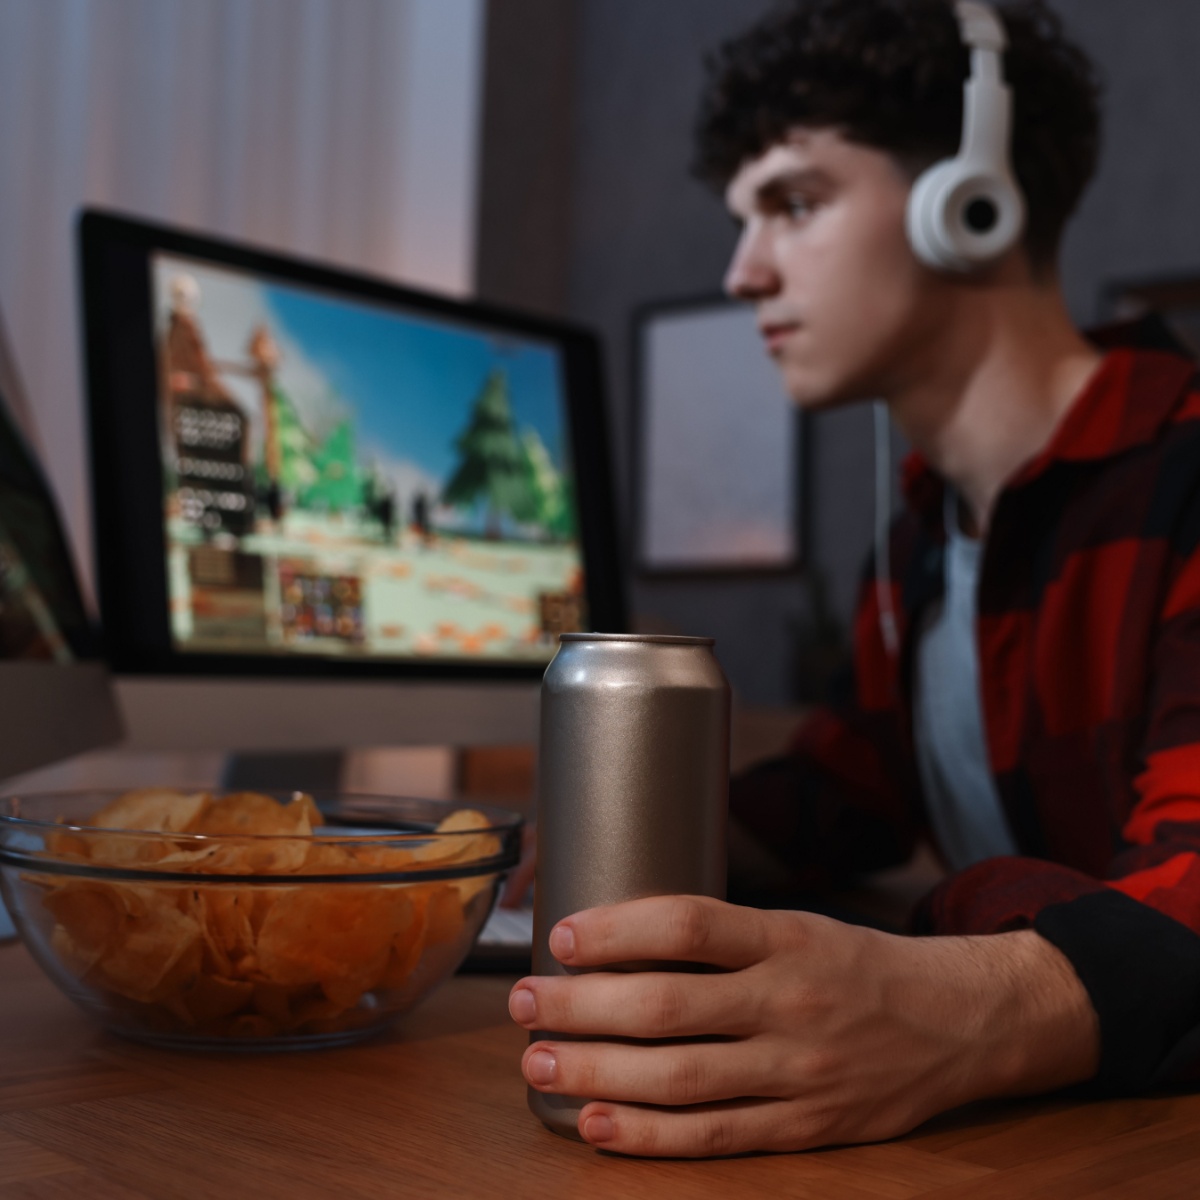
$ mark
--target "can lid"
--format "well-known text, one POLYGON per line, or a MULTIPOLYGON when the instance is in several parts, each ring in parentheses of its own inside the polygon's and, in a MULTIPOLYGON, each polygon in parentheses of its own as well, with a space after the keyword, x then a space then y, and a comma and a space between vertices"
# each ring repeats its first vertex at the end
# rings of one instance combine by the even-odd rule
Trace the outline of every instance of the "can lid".
POLYGON ((565 643, 594 642, 617 643, 651 643, 681 646, 710 647, 715 645, 715 638, 674 635, 571 632, 559 634, 559 641, 565 643))

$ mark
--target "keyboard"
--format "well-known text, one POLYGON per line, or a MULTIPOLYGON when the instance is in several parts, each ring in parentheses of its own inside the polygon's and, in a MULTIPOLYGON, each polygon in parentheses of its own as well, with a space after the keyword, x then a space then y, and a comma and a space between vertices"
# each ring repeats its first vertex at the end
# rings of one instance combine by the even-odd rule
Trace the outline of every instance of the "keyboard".
POLYGON ((512 909, 497 907, 492 913, 479 935, 477 944, 503 946, 524 947, 527 952, 531 948, 533 929, 533 908, 512 909))
POLYGON ((530 967, 533 927, 533 907, 510 909, 497 907, 486 922, 471 953, 460 969, 466 972, 498 972, 529 973, 530 967))

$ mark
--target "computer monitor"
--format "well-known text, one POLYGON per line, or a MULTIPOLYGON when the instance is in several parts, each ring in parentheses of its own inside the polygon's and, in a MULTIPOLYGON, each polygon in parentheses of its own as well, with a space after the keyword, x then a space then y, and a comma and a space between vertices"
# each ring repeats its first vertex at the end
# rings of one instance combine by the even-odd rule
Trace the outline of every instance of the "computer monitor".
POLYGON ((380 279, 109 213, 88 211, 80 219, 80 238, 99 597, 105 640, 133 744, 157 749, 300 750, 410 744, 478 744, 534 740, 537 684, 563 630, 625 627, 598 350, 594 337, 577 327, 403 288, 380 279))
POLYGON ((0 323, 0 730, 0 780, 120 739, 121 728, 103 662, 99 659, 96 635, 82 599, 54 499, 38 460, 15 366, 0 323))

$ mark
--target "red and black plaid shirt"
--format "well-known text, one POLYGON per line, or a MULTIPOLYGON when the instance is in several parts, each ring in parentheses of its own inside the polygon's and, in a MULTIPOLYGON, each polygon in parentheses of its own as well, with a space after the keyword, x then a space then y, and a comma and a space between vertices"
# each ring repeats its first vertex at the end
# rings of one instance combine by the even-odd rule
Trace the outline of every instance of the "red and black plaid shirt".
MULTIPOLYGON (((923 903, 915 919, 915 933, 981 934, 1033 927, 1069 957, 1099 1014, 1103 1047, 1098 1087, 1110 1092, 1200 1079, 1200 387, 1195 364, 1178 353, 1113 348, 1046 448, 1007 484, 996 503, 984 552, 978 592, 977 639, 986 740, 992 773, 1020 855, 991 859, 949 876, 923 903)), ((779 848, 809 886, 906 860, 927 826, 912 739, 912 669, 921 609, 941 594, 943 561, 942 481, 915 458, 905 476, 909 509, 893 526, 891 587, 901 634, 898 658, 883 647, 874 581, 867 579, 856 621, 854 683, 804 724, 789 755, 734 781, 733 812, 763 843, 779 848)))

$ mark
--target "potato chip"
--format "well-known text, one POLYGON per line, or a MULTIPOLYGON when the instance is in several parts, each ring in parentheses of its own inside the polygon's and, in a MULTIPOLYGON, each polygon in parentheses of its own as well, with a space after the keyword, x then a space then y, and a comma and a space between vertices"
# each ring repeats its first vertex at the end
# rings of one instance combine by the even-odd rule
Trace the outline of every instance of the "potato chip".
POLYGON ((92 966, 100 957, 114 948, 120 938, 127 909, 121 895, 111 884, 81 880, 66 880, 56 887, 43 899, 70 944, 73 963, 82 966, 81 974, 92 966))
POLYGON ((255 986, 247 982, 229 980, 222 977, 200 973, 186 983, 173 999, 182 1009, 188 1024, 201 1027, 236 1013, 251 1000, 255 986))
POLYGON ((119 831, 122 836, 110 837, 64 833, 48 840, 48 847, 57 855, 73 859, 85 858, 111 866, 137 866, 159 862, 172 855, 172 845, 156 834, 182 832, 199 817, 212 801, 207 792, 187 793, 171 789, 145 788, 125 793, 88 820, 89 827, 119 831), (154 836, 138 837, 139 831, 154 836))
POLYGON ((284 875, 300 871, 304 866, 309 850, 308 839, 273 837, 257 840, 248 838, 237 841, 231 839, 222 844, 204 864, 204 871, 214 874, 264 875, 284 875))
POLYGON ((276 874, 297 871, 303 866, 309 852, 312 829, 323 824, 323 818, 311 797, 298 792, 290 804, 281 805, 271 797, 257 793, 244 792, 227 795, 208 806, 189 827, 188 832, 209 837, 229 838, 246 837, 245 841, 223 841, 205 854, 202 868, 208 872, 228 874, 276 874), (270 840, 255 840, 269 834, 270 840))
POLYGON ((297 985, 318 982, 331 998, 344 999, 347 989, 360 988, 354 1001, 383 974, 395 938, 414 923, 413 907, 402 885, 387 886, 338 884, 307 886, 281 890, 266 917, 258 941, 258 967, 263 976, 272 982, 297 985))
POLYGON ((100 956, 95 951, 79 945, 63 925, 55 924, 50 937, 50 944, 62 963, 71 971, 80 977, 84 977, 100 956))
POLYGON ((265 1039, 276 1036, 279 1032, 278 1026, 268 1018, 256 1013, 242 1013, 213 1023, 204 1031, 211 1036, 227 1038, 265 1039))
MULTIPOLYGON (((385 957, 368 967, 353 972, 345 976, 332 977, 322 980, 321 986, 329 1005, 328 1017, 333 1017, 357 1005, 365 993, 378 985, 378 981, 387 965, 386 951, 385 957)), ((314 1016, 300 1018, 305 1020, 320 1019, 314 1016)))
POLYGON ((89 836, 66 830, 60 833, 49 834, 46 839, 46 847, 49 853, 58 859, 70 861, 85 861, 91 859, 91 848, 89 836))
POLYGON ((255 1011, 271 1020, 280 1027, 286 1027, 292 1023, 292 1005, 297 1001, 317 995, 324 996, 315 987, 308 994, 286 985, 263 982, 252 983, 252 1006, 255 1011))
POLYGON ((418 895, 413 900, 423 905, 424 913, 423 941, 427 946, 455 940, 462 929, 463 919, 462 907, 455 889, 449 882, 413 886, 411 890, 418 895))
POLYGON ((187 828, 187 832, 209 836, 274 835, 307 837, 311 835, 313 828, 322 824, 323 819, 311 797, 298 793, 290 803, 282 805, 269 796, 251 792, 241 792, 227 795, 213 802, 196 817, 187 828))
POLYGON ((296 1009, 289 1031, 307 1034, 316 1033, 334 1033, 353 1027, 356 1011, 352 1006, 334 1002, 322 995, 318 998, 303 1001, 296 1009))
POLYGON ((170 789, 144 788, 125 793, 92 817, 87 824, 99 828, 132 831, 178 832, 186 831, 197 821, 212 802, 211 797, 206 792, 186 793, 170 789))
POLYGON ((350 864, 345 869, 349 872, 364 873, 402 873, 416 869, 424 869, 424 865, 414 858, 412 845, 395 842, 377 846, 360 843, 354 846, 350 852, 350 864))
POLYGON ((251 889, 211 886, 198 889, 199 906, 202 935, 219 972, 230 977, 241 974, 241 964, 255 953, 256 936, 251 919, 258 902, 251 889))
POLYGON ((469 809, 458 809, 444 818, 437 826, 437 832, 444 833, 490 828, 490 823, 484 815, 475 810, 469 809))
POLYGON ((118 936, 113 945, 104 951, 89 973, 102 985, 131 999, 147 1002, 159 1000, 188 983, 199 971, 203 956, 203 945, 199 925, 195 918, 179 910, 172 897, 163 896, 159 888, 110 885, 113 895, 125 908, 118 936))
MULTIPOLYGON (((496 834, 478 833, 474 835, 432 840, 413 849, 414 860, 426 865, 437 863, 449 864, 494 856, 500 852, 500 839, 496 834)), ((467 831, 488 829, 490 823, 484 815, 470 809, 460 809, 450 814, 439 823, 436 832, 440 834, 462 834, 467 831)))
POLYGON ((425 905, 418 907, 414 905, 414 921, 410 927, 393 939, 390 956, 378 981, 378 986, 395 990, 404 986, 417 968, 425 948, 426 914, 425 905))
POLYGON ((312 840, 308 845, 304 865, 305 872, 328 874, 348 873, 361 868, 362 860, 358 857, 357 844, 349 843, 339 844, 339 840, 329 839, 312 840))
POLYGON ((207 918, 207 914, 202 891, 198 896, 197 917, 201 931, 202 945, 202 969, 209 974, 227 979, 235 978, 234 963, 219 931, 207 918))

